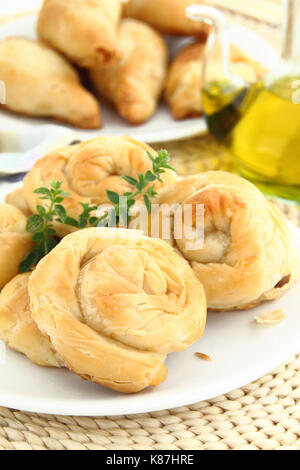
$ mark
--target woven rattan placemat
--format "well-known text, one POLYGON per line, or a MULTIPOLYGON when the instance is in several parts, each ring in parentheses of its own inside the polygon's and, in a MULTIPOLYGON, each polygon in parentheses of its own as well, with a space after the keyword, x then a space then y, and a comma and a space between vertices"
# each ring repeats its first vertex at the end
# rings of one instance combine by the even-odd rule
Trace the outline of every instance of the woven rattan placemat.
POLYGON ((226 395, 190 406, 159 412, 138 415, 97 418, 54 416, 26 413, 0 408, 0 449, 5 450, 131 450, 239 450, 274 450, 283 449, 300 450, 300 354, 258 381, 226 395))

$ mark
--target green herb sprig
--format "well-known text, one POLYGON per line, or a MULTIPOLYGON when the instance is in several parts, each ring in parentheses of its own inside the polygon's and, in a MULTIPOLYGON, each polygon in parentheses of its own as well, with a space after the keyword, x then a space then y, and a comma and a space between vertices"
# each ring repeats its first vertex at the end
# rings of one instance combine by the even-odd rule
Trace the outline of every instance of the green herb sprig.
POLYGON ((20 272, 23 273, 28 271, 42 258, 46 255, 56 246, 59 241, 56 232, 53 227, 52 223, 61 209, 61 203, 66 198, 70 197, 68 193, 61 189, 62 182, 50 181, 50 189, 44 187, 38 188, 33 192, 39 195, 39 199, 49 201, 48 207, 37 205, 37 213, 28 218, 26 227, 26 231, 33 234, 32 239, 34 243, 33 249, 20 264, 20 272))
POLYGON ((32 233, 32 238, 34 245, 32 250, 20 264, 20 272, 23 273, 31 269, 59 243, 59 238, 53 226, 53 222, 59 222, 80 229, 99 226, 105 227, 110 225, 111 217, 115 217, 117 225, 121 216, 126 223, 130 220, 130 210, 135 204, 138 199, 143 198, 148 213, 151 213, 152 203, 151 201, 157 194, 152 183, 156 181, 162 182, 161 176, 167 169, 175 171, 168 163, 170 159, 170 155, 167 151, 162 149, 158 153, 157 157, 153 157, 148 151, 147 154, 152 162, 152 171, 148 170, 145 174, 139 173, 136 178, 129 176, 122 176, 124 180, 135 188, 135 191, 123 193, 126 203, 125 208, 120 201, 120 194, 109 190, 105 191, 109 200, 115 206, 112 211, 106 213, 100 217, 96 217, 94 213, 98 208, 94 205, 81 203, 82 211, 77 220, 69 216, 65 208, 62 203, 65 199, 71 197, 67 192, 62 189, 62 182, 50 181, 50 189, 45 187, 38 188, 33 192, 38 195, 39 199, 49 201, 48 205, 37 205, 36 209, 37 213, 28 218, 26 228, 27 232, 32 233))
MULTIPOLYGON (((170 156, 167 150, 161 149, 158 153, 157 157, 153 157, 151 153, 147 152, 148 157, 152 160, 152 171, 148 170, 145 174, 137 173, 137 179, 130 176, 123 176, 122 179, 137 189, 132 192, 125 192, 121 195, 127 198, 127 207, 120 207, 120 197, 118 193, 107 190, 106 193, 109 200, 114 204, 115 208, 114 208, 117 221, 118 222, 120 215, 124 220, 126 222, 130 220, 130 210, 135 204, 137 200, 142 197, 148 212, 151 213, 152 205, 151 199, 153 199, 157 194, 152 183, 156 181, 162 182, 161 175, 168 169, 174 171, 176 170, 167 163, 170 161, 170 156)), ((110 214, 106 214, 102 219, 100 223, 102 227, 108 224, 110 214)))

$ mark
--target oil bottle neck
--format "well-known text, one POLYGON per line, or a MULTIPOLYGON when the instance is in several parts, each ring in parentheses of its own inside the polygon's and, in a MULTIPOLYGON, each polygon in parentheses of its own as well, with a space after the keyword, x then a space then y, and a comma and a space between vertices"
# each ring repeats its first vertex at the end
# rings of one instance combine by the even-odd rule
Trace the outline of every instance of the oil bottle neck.
POLYGON ((300 69, 300 0, 283 0, 283 6, 284 10, 283 19, 283 32, 282 55, 283 60, 300 69))

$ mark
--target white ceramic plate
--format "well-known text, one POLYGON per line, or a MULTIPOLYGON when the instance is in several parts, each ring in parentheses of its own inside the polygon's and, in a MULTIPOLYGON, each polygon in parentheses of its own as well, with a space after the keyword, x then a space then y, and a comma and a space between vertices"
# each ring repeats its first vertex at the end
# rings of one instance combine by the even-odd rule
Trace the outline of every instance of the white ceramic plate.
MULTIPOLYGON (((126 396, 89 382, 83 382, 80 378, 66 370, 46 369, 33 365, 26 357, 7 349, 4 362, 0 343, 0 405, 33 412, 68 415, 95 416, 119 415, 154 411, 186 405, 211 398, 228 392, 251 382, 271 371, 300 350, 300 317, 299 313, 300 295, 300 282, 282 297, 276 301, 264 304, 250 311, 218 314, 209 313, 205 334, 199 341, 185 352, 172 354, 167 358, 168 374, 167 380, 157 388, 150 388, 139 394, 126 396), (283 308, 288 318, 278 325, 258 325, 254 319, 259 313, 283 308), (209 355, 214 362, 206 362, 194 356, 194 352, 201 352, 209 355)), ((300 230, 290 224, 297 240, 298 249, 300 253, 300 230)), ((3 200, 8 187, 0 185, 0 200, 3 200)))
MULTIPOLYGON (((111 135, 118 135, 129 134, 136 139, 151 143, 180 139, 192 136, 206 131, 206 127, 203 119, 201 118, 176 121, 172 119, 169 109, 165 104, 161 103, 157 112, 151 120, 140 126, 134 127, 129 125, 121 118, 116 113, 113 109, 103 103, 102 110, 104 126, 102 130, 90 131, 75 130, 77 135, 83 139, 88 139, 102 134, 111 135)), ((268 68, 273 68, 279 58, 272 46, 262 38, 254 33, 244 28, 235 25, 231 25, 231 32, 233 42, 241 47, 252 57, 256 59, 268 68)), ((35 35, 37 14, 32 13, 23 17, 12 19, 0 25, 0 40, 6 37, 18 35, 33 38, 37 37, 35 35)), ((3 111, 0 114, 0 129, 13 129, 15 131, 26 126, 41 125, 49 123, 49 120, 22 117, 3 111)), ((190 39, 175 39, 167 38, 171 49, 172 56, 190 39)), ((76 130, 67 126, 59 125, 61 128, 76 130)))

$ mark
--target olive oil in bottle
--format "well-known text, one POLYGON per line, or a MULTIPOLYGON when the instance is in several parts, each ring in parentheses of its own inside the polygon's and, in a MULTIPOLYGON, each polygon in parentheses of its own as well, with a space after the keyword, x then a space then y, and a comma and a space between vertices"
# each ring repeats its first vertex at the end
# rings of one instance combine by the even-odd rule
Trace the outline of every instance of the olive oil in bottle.
POLYGON ((228 81, 223 80, 221 81, 214 81, 202 89, 202 104, 207 124, 209 129, 215 138, 220 141, 224 141, 240 120, 245 113, 250 103, 252 102, 257 91, 261 86, 261 84, 256 84, 248 88, 247 86, 237 86, 228 81))
POLYGON ((253 182, 265 192, 274 196, 300 203, 300 105, 292 99, 295 92, 294 85, 297 81, 297 77, 283 77, 276 80, 268 87, 261 82, 245 88, 238 89, 223 82, 214 82, 202 90, 202 99, 206 120, 211 133, 219 140, 225 143, 234 159, 236 169, 240 174, 253 182))
POLYGON ((204 113, 209 130, 216 138, 227 146, 234 162, 236 171, 253 182, 267 194, 300 204, 300 48, 300 0, 283 0, 283 35, 281 60, 275 69, 270 71, 262 81, 253 85, 239 82, 225 69, 228 62, 228 50, 222 46, 217 28, 210 45, 203 69, 204 73, 202 99, 204 113), (219 50, 218 74, 212 74, 210 65, 219 50))

